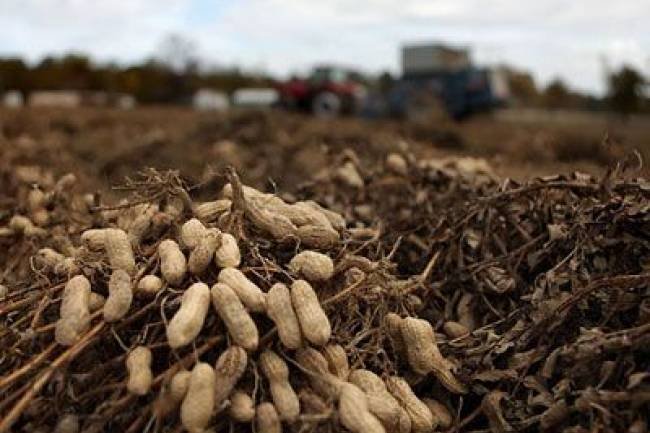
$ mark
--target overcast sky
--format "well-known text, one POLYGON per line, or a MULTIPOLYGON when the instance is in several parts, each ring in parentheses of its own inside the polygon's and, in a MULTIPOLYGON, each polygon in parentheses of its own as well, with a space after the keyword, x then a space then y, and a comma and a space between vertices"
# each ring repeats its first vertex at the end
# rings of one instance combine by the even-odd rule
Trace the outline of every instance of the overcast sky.
POLYGON ((615 67, 627 62, 650 75, 650 0, 269 0, 0 0, 0 55, 20 55, 34 61, 45 55, 73 50, 85 52, 102 61, 113 60, 123 62, 136 61, 154 54, 164 36, 174 31, 196 41, 200 56, 210 62, 259 68, 278 74, 303 71, 315 62, 334 62, 357 67, 370 72, 386 69, 399 73, 399 46, 405 42, 440 41, 471 46, 474 58, 480 64, 507 63, 532 71, 538 82, 544 83, 559 76, 578 89, 599 92, 603 90, 603 64, 615 67))

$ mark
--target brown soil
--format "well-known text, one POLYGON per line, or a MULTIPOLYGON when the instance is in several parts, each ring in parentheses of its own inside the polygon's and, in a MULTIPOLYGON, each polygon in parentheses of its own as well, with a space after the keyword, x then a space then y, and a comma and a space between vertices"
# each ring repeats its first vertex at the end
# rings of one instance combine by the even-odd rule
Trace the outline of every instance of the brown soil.
MULTIPOLYGON (((460 127, 442 120, 429 125, 344 119, 326 122, 286 113, 246 112, 217 115, 168 108, 130 111, 2 111, 0 146, 0 342, 0 432, 69 431, 179 432, 188 424, 177 404, 161 404, 173 374, 202 362, 214 366, 227 348, 243 344, 211 304, 201 327, 189 344, 173 349, 168 343, 167 328, 188 286, 199 281, 214 286, 222 269, 211 259, 207 268, 169 285, 157 249, 164 239, 177 240, 187 258, 195 251, 183 246, 180 226, 192 217, 201 218, 204 226, 234 235, 241 253, 240 270, 265 293, 277 282, 290 286, 304 274, 288 265, 298 251, 317 250, 333 260, 333 269, 325 280, 311 282, 331 328, 330 344, 340 344, 351 369, 367 368, 391 385, 399 375, 419 398, 438 401, 434 423, 441 432, 490 431, 645 432, 650 411, 650 187, 627 143, 606 140, 605 145, 551 126, 543 130, 492 119, 477 119, 460 127), (102 307, 86 315, 87 302, 83 301, 75 340, 59 339, 61 311, 71 277, 88 279, 93 294, 109 297, 109 280, 129 271, 133 289, 145 274, 161 276, 164 284, 155 297, 136 292, 123 318, 107 323, 102 307), (139 345, 152 351, 152 385, 142 397, 129 388, 125 358, 139 345), (110 259, 105 236, 96 248, 81 236, 87 229, 124 229, 134 257, 131 265, 110 259), (427 332, 411 346, 415 322, 427 332), (580 142, 580 151, 568 152, 565 147, 580 142)), ((296 351, 286 348, 268 314, 250 313, 259 334, 256 347, 250 347, 236 385, 258 404, 275 397, 259 361, 262 350, 273 350, 286 361, 291 385, 300 396, 300 417, 282 424, 285 432, 339 432, 351 427, 349 418, 339 416, 341 370, 306 362, 327 351, 311 343, 296 351)), ((215 403, 206 398, 208 431, 255 431, 250 423, 235 423, 228 414, 229 399, 215 403)), ((381 419, 386 432, 397 431, 395 416, 381 419)))

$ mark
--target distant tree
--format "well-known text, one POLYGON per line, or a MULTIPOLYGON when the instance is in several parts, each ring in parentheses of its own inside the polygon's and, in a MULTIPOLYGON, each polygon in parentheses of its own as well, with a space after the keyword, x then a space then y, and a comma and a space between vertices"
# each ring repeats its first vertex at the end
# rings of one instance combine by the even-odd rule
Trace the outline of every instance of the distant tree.
POLYGON ((197 51, 197 44, 192 40, 179 34, 172 33, 164 37, 159 46, 158 51, 157 59, 172 69, 176 72, 184 72, 197 69, 198 60, 197 51))
POLYGON ((567 108, 571 105, 571 94, 568 88, 560 78, 556 78, 548 84, 543 93, 543 103, 546 108, 554 109, 567 108))
POLYGON ((10 58, 6 59, 0 59, 0 92, 10 90, 19 90, 25 92, 28 87, 28 68, 22 59, 14 58, 10 58))
POLYGON ((525 71, 520 71, 508 68, 506 71, 509 89, 513 99, 517 103, 521 105, 528 106, 535 105, 538 101, 539 97, 539 93, 533 78, 531 74, 525 71))
POLYGON ((641 109, 644 97, 643 94, 643 88, 646 83, 645 78, 637 71, 629 66, 623 66, 620 70, 609 75, 608 80, 608 100, 611 109, 623 115, 628 115, 641 109))
POLYGON ((391 73, 389 71, 385 71, 380 74, 380 75, 378 79, 378 85, 380 92, 384 93, 388 93, 393 86, 395 80, 391 73))
POLYGON ((149 59, 139 63, 124 67, 117 64, 97 64, 83 54, 69 54, 59 57, 47 56, 32 67, 19 58, 0 58, 0 92, 16 89, 21 91, 26 95, 35 90, 51 90, 68 89, 130 93, 141 103, 188 103, 191 99, 191 95, 200 87, 210 87, 230 93, 239 87, 272 85, 272 80, 266 75, 242 70, 237 68, 208 70, 199 68, 190 48, 185 42, 173 42, 168 45, 168 59, 181 59, 178 64, 183 68, 176 69, 160 58, 149 59))

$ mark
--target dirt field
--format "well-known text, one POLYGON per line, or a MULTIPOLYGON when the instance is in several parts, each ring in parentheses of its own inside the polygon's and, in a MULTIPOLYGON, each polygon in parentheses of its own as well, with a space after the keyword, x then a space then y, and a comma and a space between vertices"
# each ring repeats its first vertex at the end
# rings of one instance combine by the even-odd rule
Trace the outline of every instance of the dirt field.
MULTIPOLYGON (((571 122, 556 120, 566 118, 513 113, 473 119, 458 125, 440 118, 427 124, 349 119, 329 121, 277 112, 251 112, 224 114, 200 113, 191 110, 164 108, 145 108, 132 111, 90 109, 78 110, 6 110, 0 112, 0 129, 4 138, 3 147, 34 146, 34 161, 54 168, 59 172, 71 170, 92 178, 93 186, 104 187, 146 166, 178 169, 194 183, 204 179, 211 169, 217 170, 227 164, 233 164, 242 171, 245 180, 257 184, 271 180, 281 187, 291 186, 308 178, 328 163, 329 158, 347 147, 372 163, 391 151, 404 151, 406 146, 419 157, 454 155, 468 155, 486 157, 500 176, 509 176, 521 180, 533 177, 580 170, 595 174, 627 156, 631 149, 639 149, 645 156, 650 146, 650 122, 636 121, 629 125, 606 121, 595 116, 590 124, 583 117, 571 122)), ((20 158, 30 158, 24 152, 20 158)))
POLYGON ((650 395, 650 189, 632 149, 647 153, 645 123, 611 124, 601 118, 500 115, 454 124, 441 120, 427 124, 352 120, 325 121, 276 112, 196 113, 188 110, 152 108, 129 111, 84 110, 2 111, 0 119, 0 432, 300 433, 562 432, 647 432, 650 395))

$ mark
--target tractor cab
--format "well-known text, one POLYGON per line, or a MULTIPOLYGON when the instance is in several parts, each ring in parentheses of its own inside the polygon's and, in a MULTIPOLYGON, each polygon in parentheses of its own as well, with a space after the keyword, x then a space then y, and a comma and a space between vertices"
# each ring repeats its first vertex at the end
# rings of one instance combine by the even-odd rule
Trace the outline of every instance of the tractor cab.
POLYGON ((293 78, 286 82, 280 84, 279 88, 282 106, 309 112, 321 117, 333 117, 343 114, 349 114, 355 112, 361 100, 365 94, 365 88, 360 82, 360 75, 348 69, 329 65, 314 67, 307 78, 293 78))

